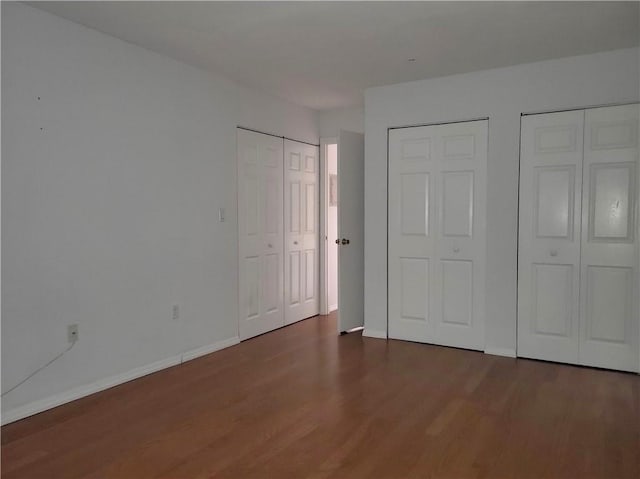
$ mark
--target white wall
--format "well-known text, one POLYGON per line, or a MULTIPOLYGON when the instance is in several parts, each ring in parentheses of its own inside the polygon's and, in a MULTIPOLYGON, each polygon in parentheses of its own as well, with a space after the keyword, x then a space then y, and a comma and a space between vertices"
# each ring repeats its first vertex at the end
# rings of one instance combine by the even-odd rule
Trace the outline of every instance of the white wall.
POLYGON ((489 117, 487 290, 485 339, 487 352, 513 354, 516 347, 516 309, 518 166, 520 114, 526 112, 572 108, 638 100, 639 69, 637 48, 542 62, 370 89, 365 92, 365 205, 365 331, 385 334, 387 329, 387 239, 386 228, 387 206, 387 127, 465 120, 489 117))
POLYGON ((230 344, 237 340, 237 235, 235 146, 236 124, 318 143, 317 113, 252 91, 194 68, 25 5, 2 2, 2 122, 3 126, 2 217, 2 392, 67 347, 66 325, 78 323, 80 340, 67 355, 2 400, 3 422, 78 396, 121 379, 179 362, 184 352, 230 344), (180 303, 180 321, 172 321, 171 304, 180 303), (226 222, 218 223, 218 207, 226 207, 226 222))
POLYGON ((337 137, 340 129, 360 133, 364 133, 364 108, 360 107, 350 107, 352 108, 337 109, 322 111, 318 112, 319 131, 320 137, 324 138, 337 137))

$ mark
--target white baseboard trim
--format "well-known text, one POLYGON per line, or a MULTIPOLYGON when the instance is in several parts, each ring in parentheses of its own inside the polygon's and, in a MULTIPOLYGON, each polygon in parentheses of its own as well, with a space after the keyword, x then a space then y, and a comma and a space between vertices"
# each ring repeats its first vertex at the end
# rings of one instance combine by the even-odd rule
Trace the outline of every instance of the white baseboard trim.
POLYGON ((363 337, 375 338, 380 339, 387 339, 387 333, 386 331, 369 329, 365 327, 363 331, 363 337))
POLYGON ((2 414, 2 425, 21 419, 81 398, 110 388, 169 367, 180 364, 182 355, 178 355, 130 370, 122 374, 115 375, 86 385, 80 386, 58 394, 17 407, 2 414))
POLYGON ((2 414, 1 424, 4 425, 64 404, 142 377, 216 351, 235 345, 240 342, 237 336, 208 345, 146 365, 86 385, 80 386, 64 392, 14 408, 2 414))
POLYGON ((186 362, 211 353, 215 352, 240 343, 239 337, 235 337, 216 342, 215 343, 198 348, 188 351, 182 354, 182 362, 186 362))
POLYGON ((483 353, 493 355, 513 358, 517 357, 516 356, 516 352, 514 349, 504 348, 487 348, 483 353))

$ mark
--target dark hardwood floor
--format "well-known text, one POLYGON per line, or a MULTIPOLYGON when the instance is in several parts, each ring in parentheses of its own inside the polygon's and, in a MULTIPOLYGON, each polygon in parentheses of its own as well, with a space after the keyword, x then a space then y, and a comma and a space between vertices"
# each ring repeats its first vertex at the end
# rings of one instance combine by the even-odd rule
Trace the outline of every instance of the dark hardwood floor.
POLYGON ((358 332, 338 337, 333 316, 310 319, 230 348, 145 377, 9 425, 2 428, 2 478, 147 478, 244 478, 411 478, 640 478, 640 379, 637 375, 539 362, 496 357, 469 351, 403 342, 362 338, 358 332))

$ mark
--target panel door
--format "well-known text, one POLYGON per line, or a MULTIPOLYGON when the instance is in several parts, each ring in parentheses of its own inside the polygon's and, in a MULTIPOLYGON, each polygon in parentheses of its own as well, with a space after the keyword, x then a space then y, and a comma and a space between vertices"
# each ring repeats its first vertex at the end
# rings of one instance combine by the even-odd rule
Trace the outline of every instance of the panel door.
POLYGON ((238 202, 239 260, 239 338, 243 340, 280 327, 284 325, 284 293, 283 257, 284 241, 283 216, 283 139, 239 129, 237 134, 238 202))
POLYGON ((586 110, 585 121, 583 184, 581 295, 580 364, 630 371, 638 371, 638 291, 638 194, 637 176, 638 160, 638 105, 621 106, 586 110))
POLYGON ((518 356, 570 363, 578 363, 581 197, 584 110, 526 116, 522 117, 519 212, 518 305, 518 356))
POLYGON ((285 323, 289 324, 319 314, 319 252, 318 248, 319 238, 319 148, 290 140, 284 140, 285 165, 284 170, 285 198, 284 203, 284 222, 285 228, 284 249, 285 259, 284 263, 285 273, 285 323))
POLYGON ((468 122, 391 130, 389 134, 389 254, 389 337, 393 338, 483 350, 484 342, 486 223, 486 174, 488 121, 468 122))
POLYGON ((339 184, 338 193, 339 202, 338 215, 338 238, 348 240, 348 244, 340 244, 338 265, 339 271, 339 293, 338 332, 344 332, 364 325, 364 135, 352 132, 340 131, 338 142, 338 180, 339 184))

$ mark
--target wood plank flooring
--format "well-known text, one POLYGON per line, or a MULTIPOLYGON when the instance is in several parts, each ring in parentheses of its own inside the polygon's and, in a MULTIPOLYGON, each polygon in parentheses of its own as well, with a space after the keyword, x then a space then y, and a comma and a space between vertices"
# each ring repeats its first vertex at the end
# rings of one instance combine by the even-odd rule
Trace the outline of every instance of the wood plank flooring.
POLYGON ((637 375, 486 355, 475 352, 404 342, 362 338, 359 332, 337 337, 334 316, 313 318, 245 342, 241 344, 99 393, 2 428, 2 478, 245 478, 640 478, 640 379, 637 375))

